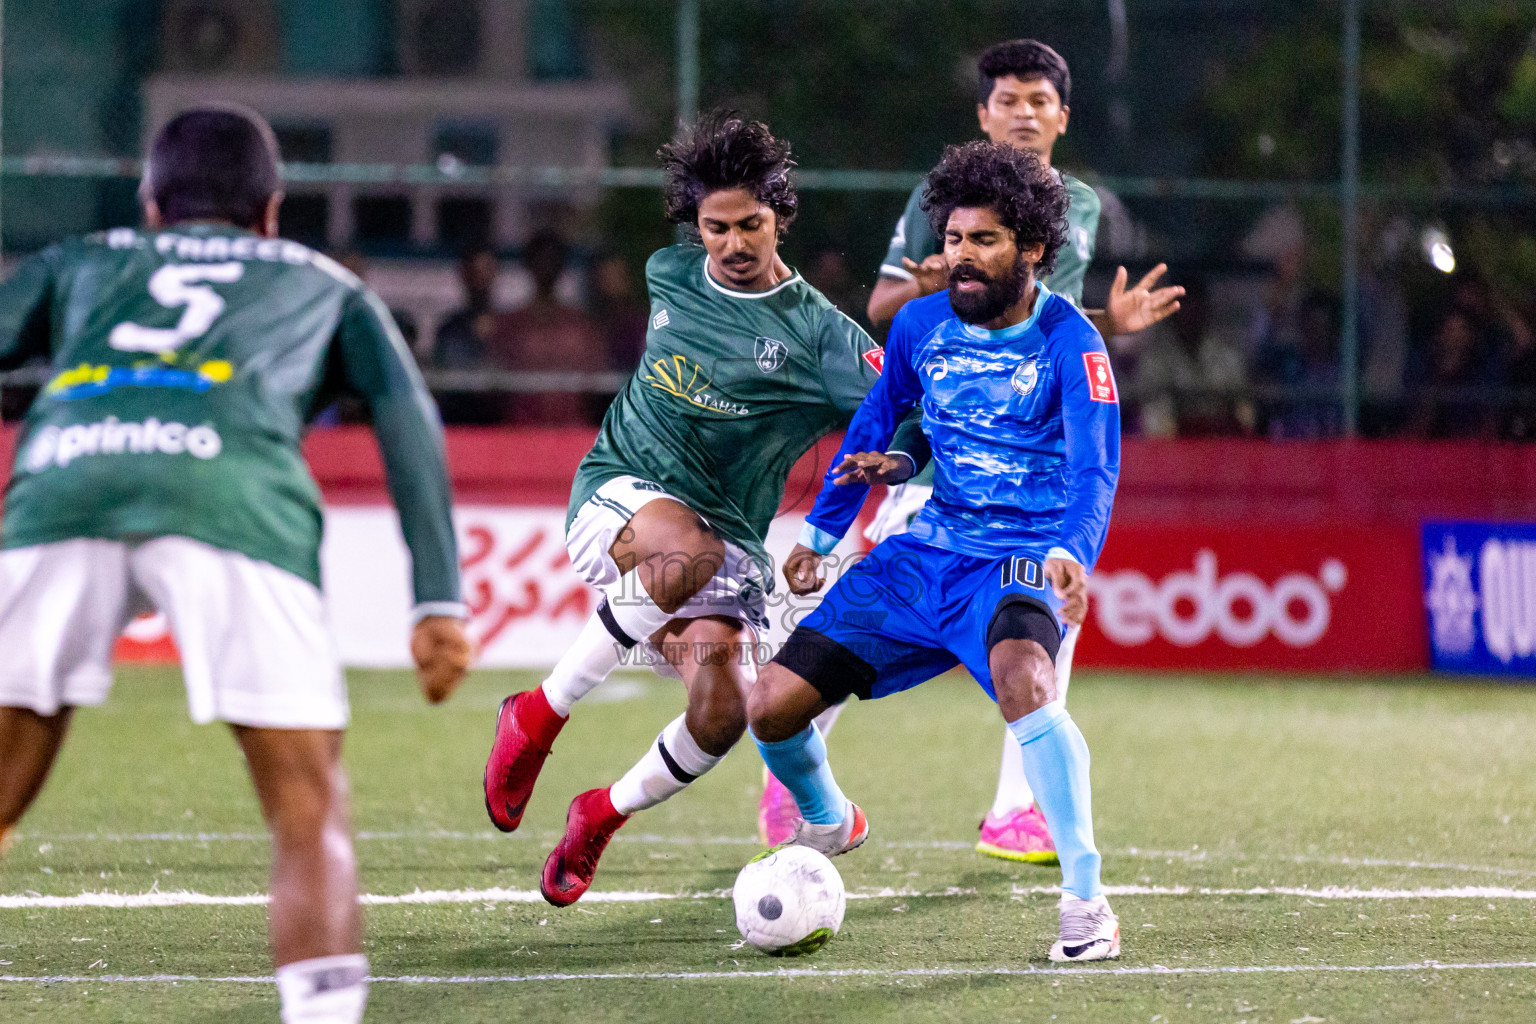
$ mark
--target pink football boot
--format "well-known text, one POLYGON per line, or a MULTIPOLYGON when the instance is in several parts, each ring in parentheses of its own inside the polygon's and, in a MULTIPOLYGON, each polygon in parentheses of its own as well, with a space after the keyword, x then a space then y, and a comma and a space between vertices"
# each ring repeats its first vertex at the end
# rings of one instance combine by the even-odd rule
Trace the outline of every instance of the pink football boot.
POLYGON ((768 847, 772 848, 789 840, 793 835, 800 813, 793 794, 765 768, 764 773, 765 781, 763 794, 760 801, 758 820, 760 840, 768 847))
POLYGON ((980 827, 980 837, 975 849, 979 852, 1004 859, 1044 865, 1058 864, 1058 856, 1043 815, 1037 807, 1017 808, 1004 817, 996 817, 989 812, 980 827))

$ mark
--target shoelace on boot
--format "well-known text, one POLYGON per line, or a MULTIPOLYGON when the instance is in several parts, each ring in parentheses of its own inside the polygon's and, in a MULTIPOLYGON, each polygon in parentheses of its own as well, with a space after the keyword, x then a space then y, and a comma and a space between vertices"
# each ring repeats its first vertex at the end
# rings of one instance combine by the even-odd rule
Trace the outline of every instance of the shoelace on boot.
POLYGON ((1094 939, 1101 925, 1113 915, 1108 907, 1091 903, 1077 903, 1065 908, 1061 916, 1061 940, 1068 945, 1081 945, 1094 939))

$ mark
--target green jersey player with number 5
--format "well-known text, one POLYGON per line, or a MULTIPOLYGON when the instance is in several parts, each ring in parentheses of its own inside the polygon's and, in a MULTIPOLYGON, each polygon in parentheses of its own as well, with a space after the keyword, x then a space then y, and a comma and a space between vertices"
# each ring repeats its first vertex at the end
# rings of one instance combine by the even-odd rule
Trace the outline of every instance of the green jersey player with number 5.
POLYGON ((119 229, 53 246, 25 261, 0 289, 0 369, 42 356, 53 372, 25 419, 0 528, 0 835, 14 825, 41 788, 76 707, 103 703, 110 687, 112 644, 133 614, 155 608, 166 614, 178 646, 193 720, 229 722, 244 752, 273 841, 270 931, 284 1020, 352 1024, 362 1019, 367 983, 340 741, 349 714, 344 681, 324 617, 319 582, 321 502, 298 447, 306 415, 343 390, 368 404, 413 564, 416 607, 412 651, 428 701, 443 701, 463 677, 468 661, 442 434, 434 408, 390 314, 356 277, 323 255, 275 237, 281 193, 276 142, 268 125, 250 110, 221 106, 187 110, 159 130, 140 189, 148 230, 119 229))

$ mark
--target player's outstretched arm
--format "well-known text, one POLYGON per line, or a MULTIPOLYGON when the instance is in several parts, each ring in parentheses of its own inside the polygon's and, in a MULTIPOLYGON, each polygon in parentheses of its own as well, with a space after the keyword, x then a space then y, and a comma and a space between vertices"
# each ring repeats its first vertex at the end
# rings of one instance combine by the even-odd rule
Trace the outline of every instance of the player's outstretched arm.
POLYGON ((424 696, 434 704, 447 698, 466 674, 472 652, 462 626, 468 611, 462 601, 443 433, 433 403, 405 345, 381 301, 362 290, 351 297, 337 334, 346 386, 368 404, 387 474, 388 483, 411 559, 416 607, 411 646, 424 696))
POLYGON ((902 306, 912 300, 944 289, 948 282, 948 266, 942 254, 930 254, 919 263, 906 256, 902 256, 902 266, 910 278, 899 278, 883 272, 879 278, 869 300, 866 311, 871 323, 878 325, 891 322, 902 306))
POLYGON ((36 355, 45 355, 49 352, 50 336, 48 314, 53 287, 53 266, 58 247, 53 247, 26 259, 0 287, 0 369, 15 368, 36 355))
POLYGON ((1060 346, 1062 416, 1067 478, 1062 534, 1047 556, 1073 562, 1090 572, 1103 546, 1118 480, 1120 449, 1118 393, 1109 359, 1101 339, 1085 330, 1060 346))
MULTIPOLYGON (((909 316, 898 316, 877 365, 881 365, 880 375, 857 406, 842 445, 833 460, 833 467, 842 467, 848 458, 859 454, 873 455, 886 449, 897 428, 922 396, 922 383, 910 363, 909 316)), ((829 470, 799 540, 805 547, 823 554, 830 552, 852 524, 867 495, 869 484, 855 480, 846 481, 840 488, 834 480, 844 471, 839 468, 829 470)))
POLYGON ((1085 311, 1104 339, 1140 331, 1170 316, 1180 308, 1179 300, 1186 292, 1182 286, 1154 287, 1167 269, 1166 264, 1160 263, 1145 275, 1133 288, 1127 289, 1128 273, 1124 266, 1118 268, 1104 310, 1085 311))

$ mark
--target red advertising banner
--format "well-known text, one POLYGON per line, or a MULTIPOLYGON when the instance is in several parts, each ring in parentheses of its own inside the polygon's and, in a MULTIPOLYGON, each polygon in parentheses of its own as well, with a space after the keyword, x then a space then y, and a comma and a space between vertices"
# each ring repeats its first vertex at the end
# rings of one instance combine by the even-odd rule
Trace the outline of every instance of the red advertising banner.
POLYGON ((1171 526, 1130 524, 1111 527, 1106 548, 1091 582, 1091 610, 1076 655, 1078 664, 1102 667, 1305 671, 1414 670, 1428 667, 1418 532, 1413 526, 1393 524, 1329 526, 1171 526))

